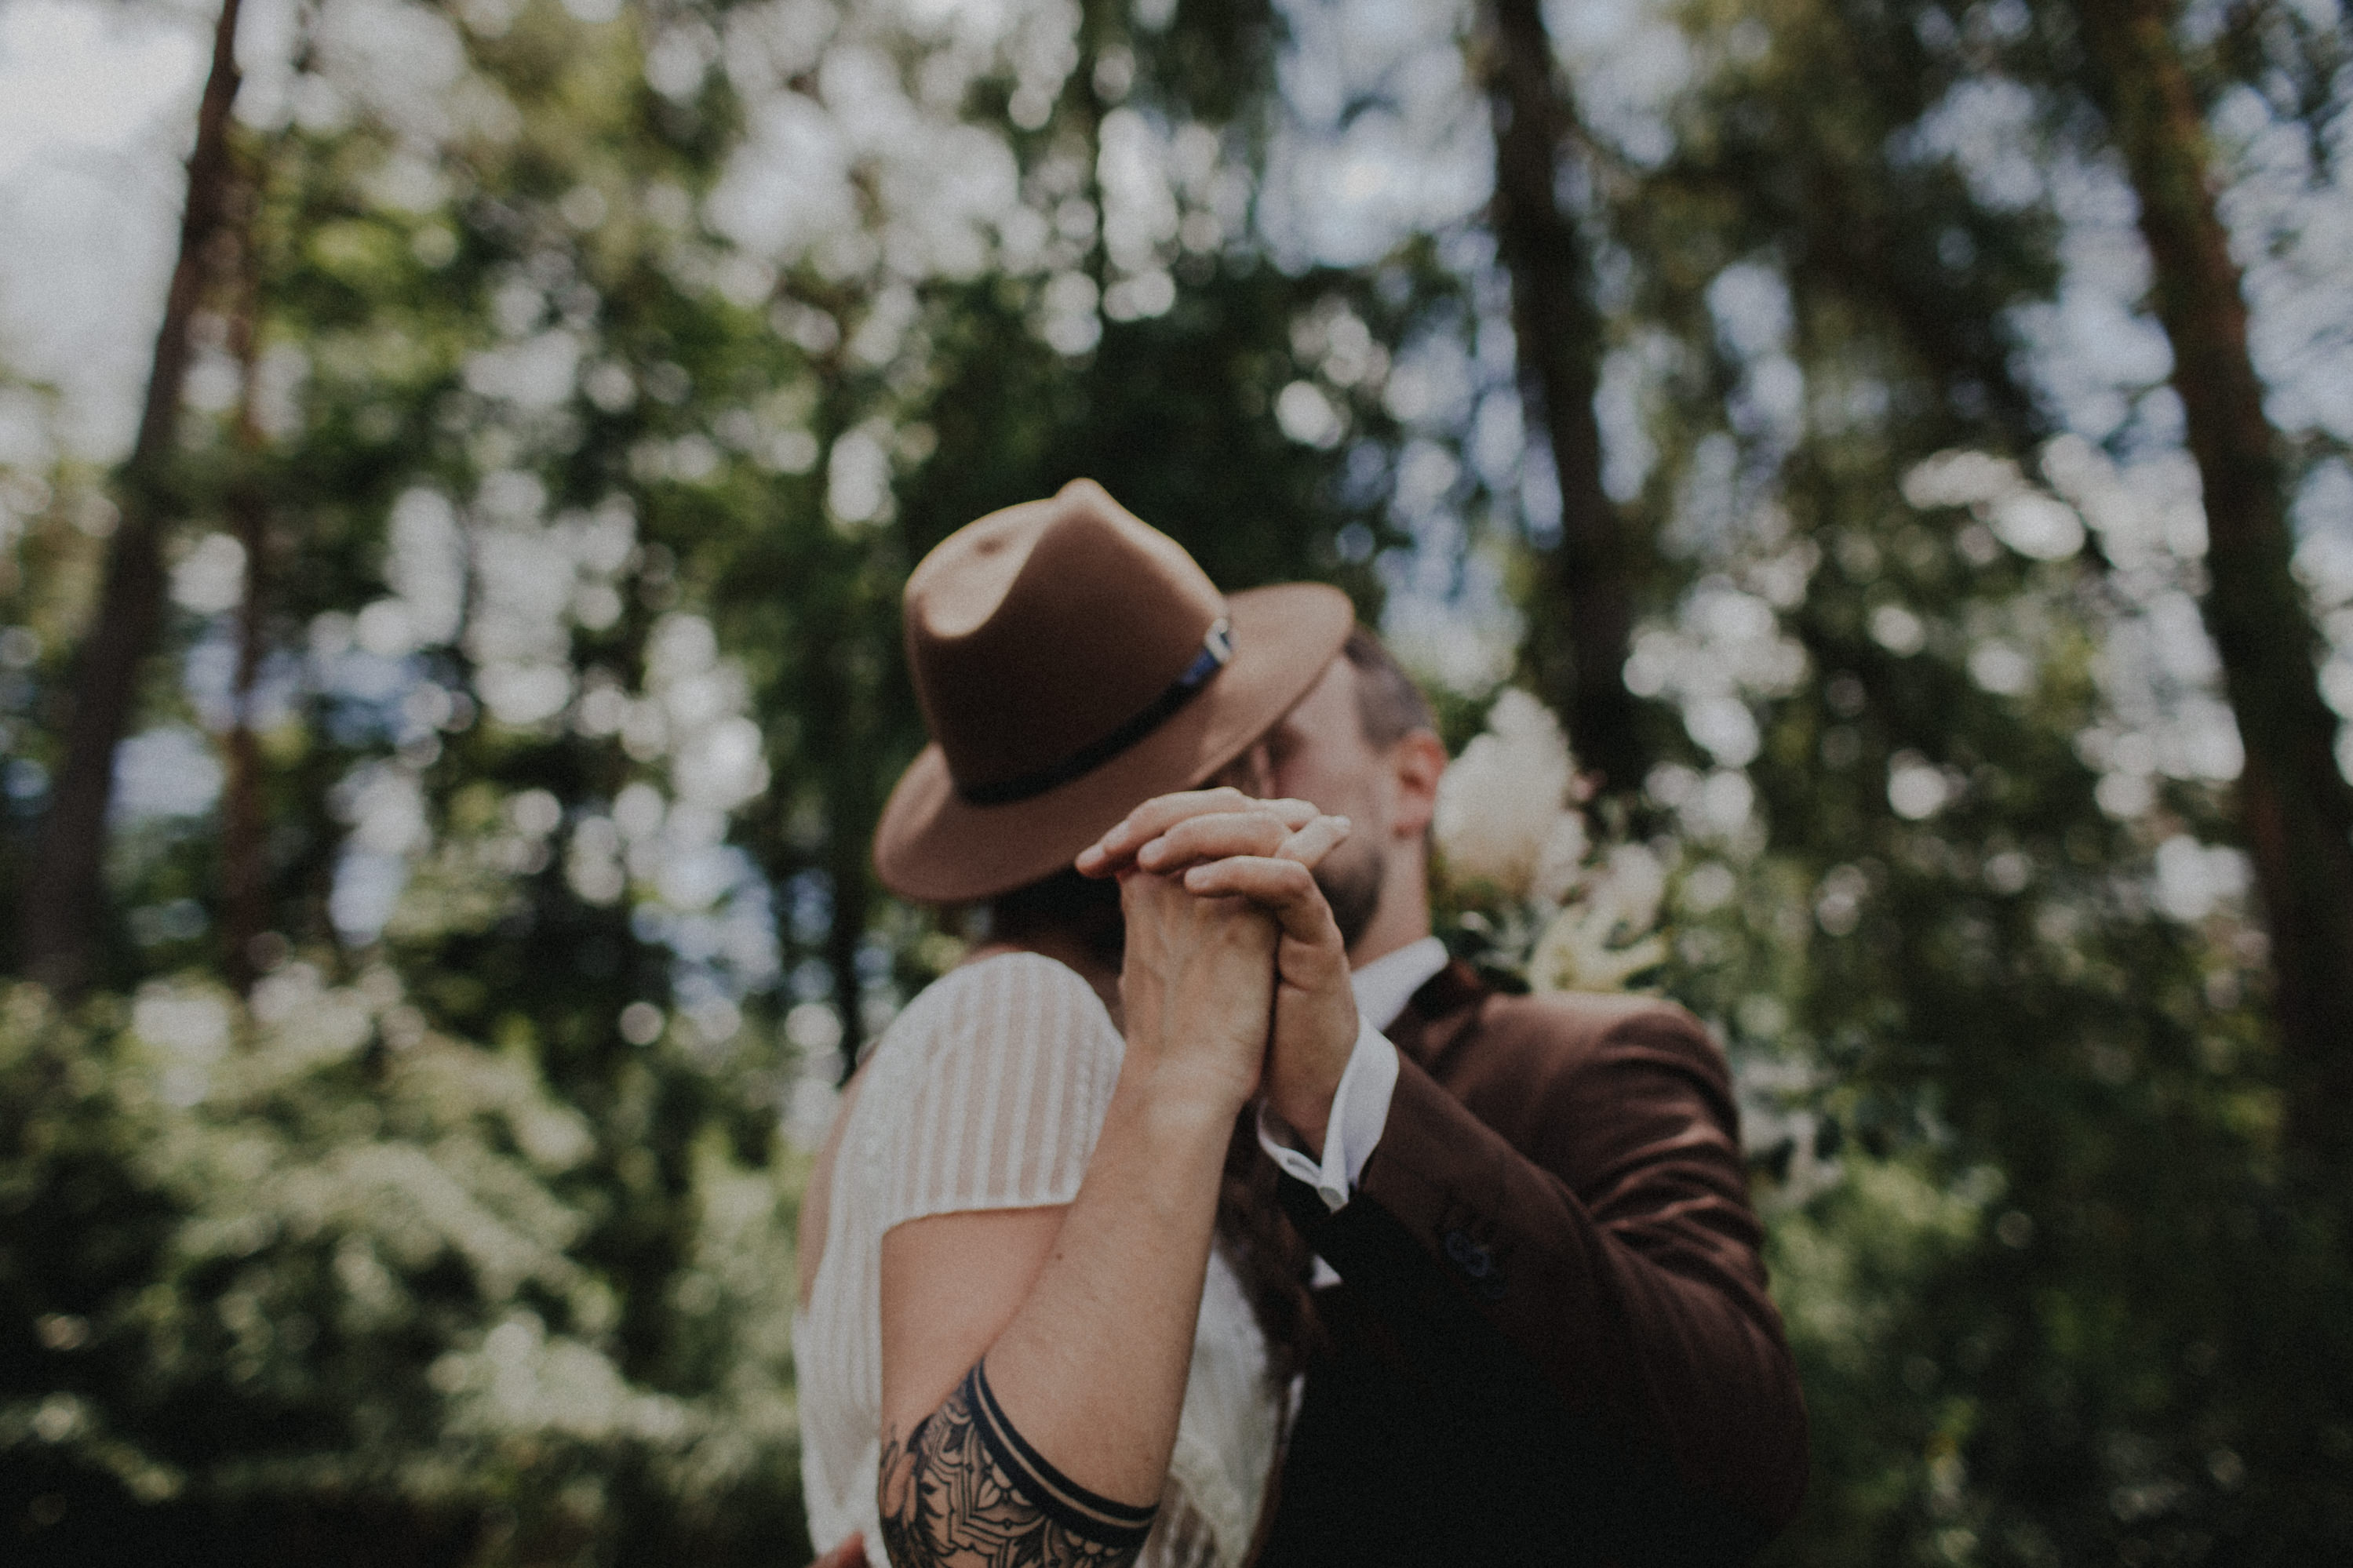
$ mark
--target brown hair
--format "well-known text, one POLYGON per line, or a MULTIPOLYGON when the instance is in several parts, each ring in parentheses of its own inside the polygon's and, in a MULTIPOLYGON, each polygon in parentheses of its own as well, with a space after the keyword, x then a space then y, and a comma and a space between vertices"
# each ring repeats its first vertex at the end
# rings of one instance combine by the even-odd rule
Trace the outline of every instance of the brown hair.
POLYGON ((1437 730, 1435 716, 1425 695, 1376 634, 1360 625, 1351 629, 1341 652, 1357 672, 1356 691, 1359 723, 1366 741, 1377 751, 1386 751, 1414 730, 1437 730))
POLYGON ((1279 1173, 1259 1142, 1257 1105, 1245 1106, 1231 1134, 1219 1189, 1216 1237, 1243 1291, 1266 1342, 1268 1382, 1278 1390, 1286 1390, 1323 1341, 1309 1284, 1314 1253, 1284 1211, 1278 1191, 1279 1173))
POLYGON ((1022 944, 1049 931, 1064 931, 1077 940, 1090 955, 1116 972, 1124 958, 1124 926, 1118 881, 1083 877, 1073 868, 1069 868, 986 901, 990 937, 1022 944))

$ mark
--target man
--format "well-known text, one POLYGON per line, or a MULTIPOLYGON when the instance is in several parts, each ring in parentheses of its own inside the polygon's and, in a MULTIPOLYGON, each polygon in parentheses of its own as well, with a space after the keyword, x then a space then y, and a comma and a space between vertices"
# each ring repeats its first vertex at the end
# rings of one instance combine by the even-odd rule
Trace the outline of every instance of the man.
MULTIPOLYGON (((1294 796, 1353 820, 1352 838, 1317 871, 1356 976, 1312 999, 1313 965, 1293 972, 1289 941, 1261 1128, 1286 1209, 1319 1258, 1317 1308, 1329 1344, 1311 1363, 1261 1560, 1271 1568, 1335 1564, 1719 1563, 1745 1559, 1788 1521, 1805 1485, 1803 1408, 1777 1312, 1767 1295, 1724 1061, 1699 1025, 1684 1011, 1647 998, 1497 995, 1430 936, 1427 840, 1445 759, 1422 697, 1374 637, 1359 629, 1314 688, 1226 776, 1254 795, 1294 796)), ((1099 874, 1134 857, 1152 870, 1236 854, 1268 854, 1285 826, 1206 791, 1147 803, 1079 861, 1099 874)))
MULTIPOLYGON (((1317 1258, 1319 1338, 1264 1531, 1263 1564, 1710 1563, 1745 1559, 1788 1521, 1804 1486, 1804 1414, 1778 1316, 1767 1296, 1724 1061, 1684 1011, 1646 998, 1500 996, 1447 954, 1430 931, 1427 838, 1445 757, 1421 695, 1374 637, 1359 629, 1304 697, 1222 776, 1254 796, 1291 796, 1352 819, 1353 835, 1318 870, 1331 918, 1315 940, 1287 937, 1261 1130, 1282 1205, 1317 1258)), ((1150 801, 1079 858, 1082 870, 1108 875, 1134 858, 1152 869, 1271 851, 1295 823, 1224 789, 1150 801)), ((858 1563, 854 1537, 820 1568, 858 1563)))

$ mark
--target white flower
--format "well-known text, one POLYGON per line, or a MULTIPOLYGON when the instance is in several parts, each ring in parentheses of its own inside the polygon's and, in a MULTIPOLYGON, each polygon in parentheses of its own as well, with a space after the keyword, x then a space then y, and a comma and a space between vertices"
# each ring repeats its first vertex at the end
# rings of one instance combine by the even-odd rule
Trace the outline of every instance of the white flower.
POLYGON ((1537 992, 1620 990, 1635 974, 1665 960, 1665 940, 1653 931, 1665 890, 1665 872, 1657 857, 1640 844, 1612 847, 1605 862, 1584 877, 1578 899, 1562 910, 1537 938, 1526 966, 1529 982, 1537 992))
POLYGON ((1524 690, 1505 689, 1493 706, 1486 731, 1472 741, 1441 780, 1434 830, 1446 871, 1475 906, 1463 913, 1464 928, 1483 935, 1493 961, 1521 971, 1536 992, 1622 990, 1632 977, 1664 962, 1666 940, 1656 931, 1667 885, 1666 868, 1656 853, 1640 844, 1614 845, 1597 861, 1584 815, 1567 803, 1576 769, 1559 726, 1540 702, 1524 690))
POLYGON ((1529 892, 1534 900, 1549 905, 1557 905, 1568 900, 1587 872, 1586 863, 1591 847, 1583 814, 1571 810, 1559 811, 1546 836, 1535 864, 1529 892))
POLYGON ((1487 731, 1473 739, 1441 778, 1433 827, 1438 846, 1451 876, 1461 880, 1487 882, 1514 898, 1533 892, 1540 868, 1556 877, 1557 861, 1546 854, 1558 830, 1575 766, 1556 720, 1533 695, 1516 689, 1505 689, 1490 711, 1487 731))
POLYGON ((1584 903, 1567 907, 1539 937, 1528 963, 1528 982, 1538 994, 1568 991, 1606 992, 1622 990, 1632 976, 1664 961, 1667 952, 1664 938, 1655 932, 1623 947, 1610 945, 1617 926, 1603 911, 1584 903))
POLYGON ((1666 869, 1656 854, 1641 844, 1622 844, 1610 848, 1604 866, 1587 881, 1586 903, 1632 932, 1646 931, 1655 925, 1666 889, 1666 869))

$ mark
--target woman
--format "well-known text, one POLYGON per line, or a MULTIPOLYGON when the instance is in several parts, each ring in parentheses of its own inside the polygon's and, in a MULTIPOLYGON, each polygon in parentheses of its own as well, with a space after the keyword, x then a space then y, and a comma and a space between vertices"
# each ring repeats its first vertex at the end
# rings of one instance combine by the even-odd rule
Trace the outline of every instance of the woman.
MULTIPOLYGON (((1280 1393, 1249 1292, 1212 1240, 1229 1134, 1257 1086, 1275 986, 1276 925, 1262 908, 1202 892, 1249 883, 1221 866, 1121 877, 1119 904, 1070 871, 1071 859, 1142 800, 1210 777, 1288 710, 1338 650, 1354 617, 1335 590, 1295 584, 1223 598, 1180 548, 1082 480, 1052 499, 995 513, 949 537, 915 569, 905 591, 910 667, 934 741, 899 783, 877 834, 876 866, 885 884, 910 899, 991 906, 992 938, 904 1010, 852 1084, 804 1205, 804 1307, 796 1333, 811 1536, 822 1550, 858 1531, 902 1568, 968 1562, 1238 1563, 1247 1558, 1281 1425, 1280 1393)), ((1279 857, 1311 866, 1345 833, 1345 824, 1289 805, 1279 857)))

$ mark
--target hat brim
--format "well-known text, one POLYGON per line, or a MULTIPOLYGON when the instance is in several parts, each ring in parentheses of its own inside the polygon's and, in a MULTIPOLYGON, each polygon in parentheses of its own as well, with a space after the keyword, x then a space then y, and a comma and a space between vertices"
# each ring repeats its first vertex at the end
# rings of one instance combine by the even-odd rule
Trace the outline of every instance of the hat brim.
POLYGON ((1226 599, 1234 647, 1233 658, 1195 698, 1134 745, 1078 778, 1029 799, 997 805, 973 805, 957 794, 940 746, 928 744, 894 787, 876 829, 872 858, 882 884, 899 896, 929 903, 965 903, 1012 890, 1055 873, 1146 798, 1196 785, 1238 755, 1303 696, 1340 650, 1356 621, 1347 595, 1324 584, 1286 584, 1236 593, 1226 599))

